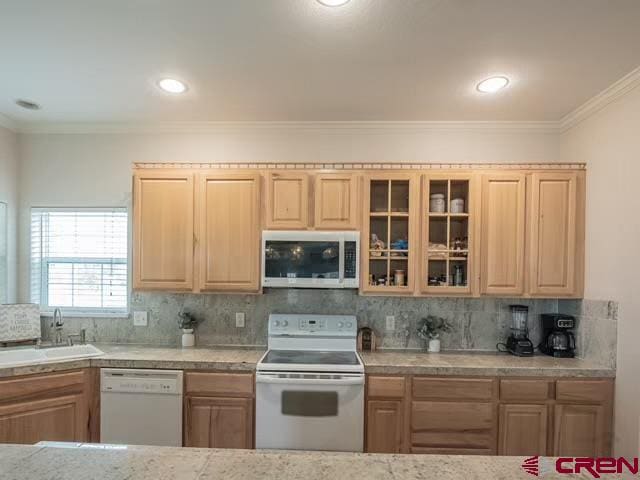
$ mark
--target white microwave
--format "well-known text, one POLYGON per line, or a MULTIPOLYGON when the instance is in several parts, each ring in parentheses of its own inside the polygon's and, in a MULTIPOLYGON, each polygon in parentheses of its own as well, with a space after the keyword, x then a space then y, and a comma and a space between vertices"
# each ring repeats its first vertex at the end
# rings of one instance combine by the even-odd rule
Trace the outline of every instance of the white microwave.
POLYGON ((309 288, 359 288, 359 278, 360 233, 351 231, 264 231, 262 235, 262 287, 309 288))

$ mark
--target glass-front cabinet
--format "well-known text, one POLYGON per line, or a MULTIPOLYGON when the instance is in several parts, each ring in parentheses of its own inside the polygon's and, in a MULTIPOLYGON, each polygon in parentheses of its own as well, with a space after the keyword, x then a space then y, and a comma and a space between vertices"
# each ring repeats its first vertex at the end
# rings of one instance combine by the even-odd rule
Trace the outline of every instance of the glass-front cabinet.
POLYGON ((417 176, 409 174, 369 175, 365 181, 365 218, 363 223, 362 254, 363 275, 361 285, 364 292, 397 293, 412 294, 414 289, 414 263, 416 212, 417 206, 417 176))
POLYGON ((469 295, 476 289, 474 253, 475 230, 477 211, 476 178, 471 174, 428 174, 422 176, 422 204, 420 209, 421 221, 422 243, 420 255, 421 275, 420 290, 424 293, 469 295))

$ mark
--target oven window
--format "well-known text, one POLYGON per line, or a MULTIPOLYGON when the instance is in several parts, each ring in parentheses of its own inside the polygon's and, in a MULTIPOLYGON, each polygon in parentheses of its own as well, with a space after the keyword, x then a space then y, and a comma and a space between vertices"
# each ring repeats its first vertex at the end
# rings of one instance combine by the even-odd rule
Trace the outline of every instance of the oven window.
POLYGON ((338 396, 337 392, 321 391, 317 392, 309 391, 283 391, 281 400, 282 414, 286 415, 312 417, 322 417, 337 416, 338 412, 338 396))
POLYGON ((339 257, 340 251, 339 242, 307 241, 296 242, 286 241, 267 241, 265 249, 265 273, 267 278, 316 278, 339 279, 339 257))

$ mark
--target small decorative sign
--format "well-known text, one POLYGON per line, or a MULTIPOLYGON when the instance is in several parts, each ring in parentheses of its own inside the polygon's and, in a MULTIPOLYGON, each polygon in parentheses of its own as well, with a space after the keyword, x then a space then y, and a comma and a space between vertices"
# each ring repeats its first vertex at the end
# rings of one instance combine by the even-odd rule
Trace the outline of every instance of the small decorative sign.
POLYGON ((37 339, 41 337, 40 307, 36 304, 11 304, 9 305, 0 305, 0 342, 12 342, 26 340, 37 339))

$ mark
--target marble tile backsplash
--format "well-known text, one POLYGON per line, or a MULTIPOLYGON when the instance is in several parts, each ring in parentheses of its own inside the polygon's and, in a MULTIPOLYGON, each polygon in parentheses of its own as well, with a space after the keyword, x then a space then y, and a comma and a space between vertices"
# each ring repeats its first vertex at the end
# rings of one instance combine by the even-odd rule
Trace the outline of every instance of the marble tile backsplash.
MULTIPOLYGON (((558 300, 477 298, 411 298, 359 296, 354 290, 317 290, 269 289, 262 295, 211 295, 144 293, 132 293, 130 310, 148 310, 148 327, 134 327, 131 318, 65 318, 65 333, 75 333, 81 328, 86 328, 88 342, 178 345, 180 332, 177 326, 178 313, 183 309, 190 311, 201 322, 197 329, 198 345, 232 345, 265 346, 267 339, 267 318, 270 313, 352 314, 357 316, 359 326, 370 326, 376 331, 383 349, 422 349, 422 340, 415 334, 420 320, 430 314, 445 317, 452 325, 452 330, 442 336, 442 349, 454 350, 494 351, 497 342, 505 340, 509 332, 510 315, 508 306, 514 303, 528 305, 532 340, 537 344, 541 338, 538 314, 558 312, 558 300), (235 328, 235 312, 245 312, 246 328, 235 328), (389 332, 385 330, 386 315, 395 315, 396 330, 389 332)), ((49 321, 43 320, 43 336, 49 339, 50 332, 49 321)))
MULTIPOLYGON (((423 343, 416 333, 420 320, 430 314, 446 318, 452 324, 452 330, 442 335, 442 349, 457 351, 495 351, 497 342, 504 342, 509 334, 510 320, 509 304, 521 304, 529 306, 530 337, 536 346, 541 340, 540 314, 558 312, 576 315, 579 321, 576 336, 578 356, 615 367, 617 307, 616 302, 580 300, 485 298, 413 298, 360 296, 353 290, 323 290, 269 289, 262 295, 211 295, 144 293, 132 293, 130 311, 144 310, 148 311, 148 327, 134 327, 132 318, 65 318, 65 334, 76 333, 81 328, 86 328, 88 342, 179 345, 180 332, 177 326, 178 314, 182 309, 189 310, 200 322, 196 332, 198 345, 205 346, 221 345, 232 346, 265 346, 267 341, 267 318, 270 313, 350 314, 357 316, 359 326, 371 326, 378 335, 381 349, 422 349, 423 343), (245 312, 245 328, 236 328, 235 323, 235 312, 245 312), (387 315, 395 316, 395 331, 385 331, 385 324, 387 315)), ((43 338, 50 338, 49 322, 47 318, 43 322, 43 338)))
POLYGON ((576 338, 576 346, 577 356, 611 368, 616 368, 617 343, 618 302, 603 300, 558 300, 558 306, 560 312, 575 316, 577 321, 576 338))

